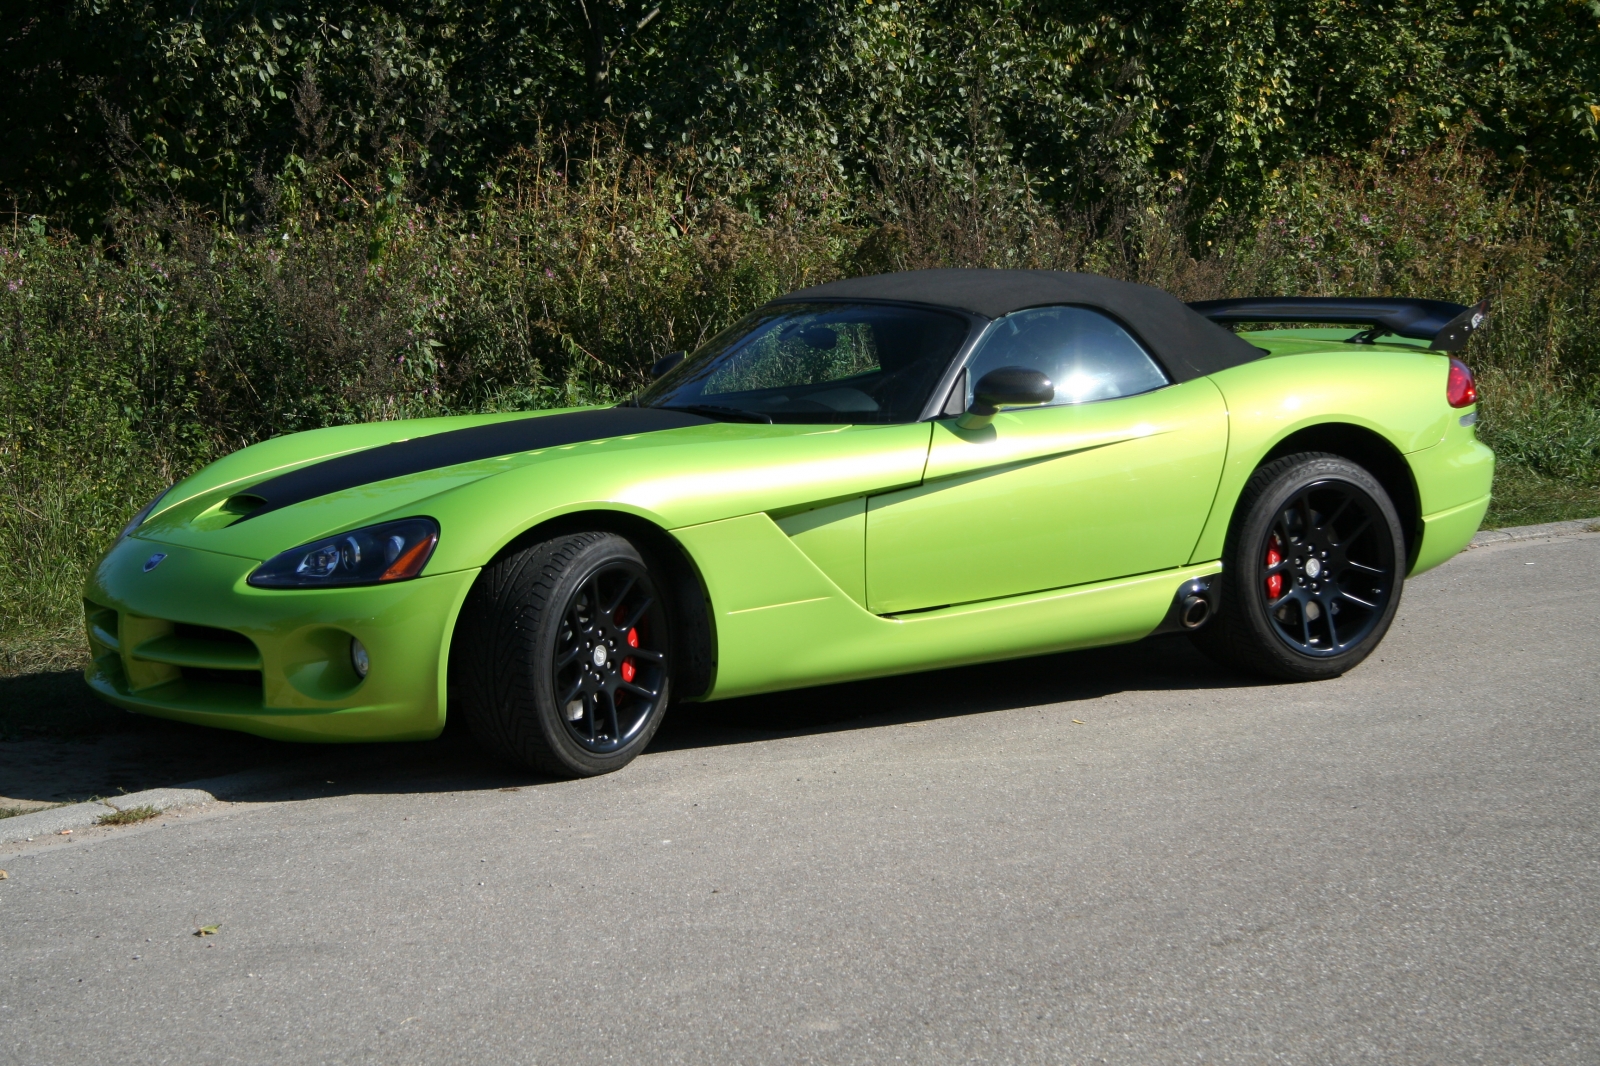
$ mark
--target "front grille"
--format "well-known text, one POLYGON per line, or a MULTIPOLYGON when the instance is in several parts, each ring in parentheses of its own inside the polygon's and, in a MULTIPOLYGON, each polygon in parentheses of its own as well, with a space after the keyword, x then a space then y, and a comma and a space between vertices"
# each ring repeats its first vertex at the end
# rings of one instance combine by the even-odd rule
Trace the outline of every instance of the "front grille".
POLYGON ((259 694, 262 689, 262 679, 260 671, 227 670, 192 667, 182 667, 180 670, 185 681, 209 684, 227 685, 243 689, 250 689, 259 694))
POLYGON ((212 642, 217 644, 254 649, 255 645, 250 639, 241 633, 219 628, 183 623, 174 623, 173 636, 188 639, 212 642))
POLYGON ((247 635, 224 629, 139 616, 85 601, 86 620, 95 674, 118 694, 155 703, 221 712, 246 712, 260 709, 264 701, 260 653, 247 635))

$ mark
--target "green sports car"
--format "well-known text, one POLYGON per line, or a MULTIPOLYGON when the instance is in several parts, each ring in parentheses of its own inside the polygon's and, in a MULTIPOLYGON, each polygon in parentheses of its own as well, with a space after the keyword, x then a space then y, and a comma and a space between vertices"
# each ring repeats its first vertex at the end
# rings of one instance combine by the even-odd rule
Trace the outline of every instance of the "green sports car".
POLYGON ((491 752, 553 775, 592 775, 620 768, 648 745, 670 700, 707 700, 1137 640, 1156 631, 1184 632, 1221 662, 1281 679, 1328 679, 1361 662, 1389 629, 1405 580, 1462 550, 1488 506, 1494 454, 1476 440, 1475 382, 1456 352, 1483 320, 1485 308, 1410 299, 1249 299, 1186 305, 1160 290, 1089 275, 1042 271, 932 270, 853 279, 808 288, 767 304, 698 349, 658 361, 651 386, 618 407, 358 424, 283 436, 242 450, 177 483, 134 518, 98 565, 84 592, 94 692, 132 711, 299 741, 433 738, 456 712, 491 752), (1225 323, 1324 323, 1236 334, 1225 323))

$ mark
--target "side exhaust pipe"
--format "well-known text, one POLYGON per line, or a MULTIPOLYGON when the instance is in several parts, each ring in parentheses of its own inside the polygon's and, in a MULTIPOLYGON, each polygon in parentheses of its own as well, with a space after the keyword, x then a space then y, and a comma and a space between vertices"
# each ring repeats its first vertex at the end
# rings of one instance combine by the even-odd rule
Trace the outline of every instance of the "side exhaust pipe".
POLYGON ((1177 589, 1171 606, 1161 624, 1151 634, 1191 632, 1204 626, 1213 616, 1217 610, 1218 576, 1194 579, 1184 583, 1177 589))

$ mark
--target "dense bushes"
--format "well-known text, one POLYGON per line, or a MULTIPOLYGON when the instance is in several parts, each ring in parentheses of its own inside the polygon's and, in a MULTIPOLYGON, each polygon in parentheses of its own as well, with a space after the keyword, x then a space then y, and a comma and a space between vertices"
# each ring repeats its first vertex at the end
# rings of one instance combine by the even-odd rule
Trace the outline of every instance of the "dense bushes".
POLYGON ((102 245, 15 222, 0 257, 0 669, 77 654, 77 596, 85 567, 138 505, 172 480, 218 454, 277 433, 359 419, 588 402, 627 393, 657 356, 698 342, 771 295, 841 274, 933 265, 1037 266, 1091 270, 1158 284, 1191 299, 1248 293, 1405 294, 1494 302, 1492 325, 1471 350, 1485 387, 1485 430, 1507 458, 1540 476, 1579 486, 1600 482, 1600 419, 1593 404, 1600 379, 1600 265, 1594 204, 1572 199, 1551 209, 1538 194, 1486 184, 1487 157, 1449 145, 1402 159, 1310 163, 1281 177, 1260 211, 1191 246, 1179 195, 1066 209, 1046 203, 1020 169, 950 174, 921 163, 883 167, 865 195, 819 157, 793 156, 784 165, 799 177, 783 191, 758 196, 688 155, 650 162, 616 148, 586 147, 581 160, 551 146, 520 153, 495 173, 475 211, 414 203, 378 173, 360 187, 329 171, 267 189, 265 226, 243 234, 190 207, 125 216, 102 245))
POLYGON ((1109 193, 1186 184, 1195 216, 1219 221, 1257 202, 1286 163, 1329 154, 1349 158, 1379 139, 1413 150, 1464 133, 1512 168, 1527 167, 1545 182, 1581 182, 1600 161, 1600 10, 1593 0, 1159 0, 1153 3, 992 0, 735 0, 721 3, 623 0, 256 0, 58 0, 11 5, 0 34, 8 106, 0 110, 0 191, 21 208, 91 232, 111 210, 156 193, 201 205, 232 227, 260 221, 263 182, 331 160, 353 179, 404 146, 424 191, 471 203, 504 156, 538 134, 605 119, 618 125, 631 152, 656 159, 683 146, 769 190, 785 186, 795 154, 816 155, 859 187, 883 156, 909 152, 951 170, 1025 165, 1053 202, 1092 203, 1109 193))

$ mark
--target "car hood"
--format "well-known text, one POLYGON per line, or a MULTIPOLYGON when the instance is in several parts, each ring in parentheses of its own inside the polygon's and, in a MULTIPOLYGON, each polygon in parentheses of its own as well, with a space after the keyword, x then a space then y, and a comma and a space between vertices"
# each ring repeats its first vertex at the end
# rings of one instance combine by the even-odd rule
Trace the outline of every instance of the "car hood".
POLYGON ((760 510, 803 507, 813 500, 859 494, 915 482, 921 476, 930 427, 723 423, 681 411, 623 407, 460 418, 423 419, 319 430, 274 439, 230 455, 175 486, 134 534, 140 539, 261 560, 324 536, 387 519, 427 514, 441 521, 441 548, 427 572, 480 563, 477 545, 504 524, 589 505, 621 507, 670 527, 760 510))

